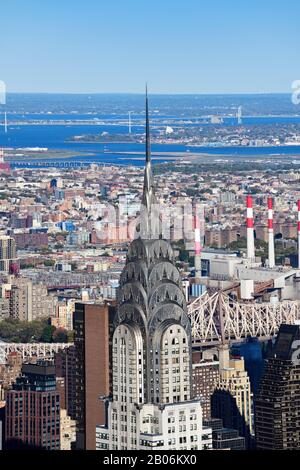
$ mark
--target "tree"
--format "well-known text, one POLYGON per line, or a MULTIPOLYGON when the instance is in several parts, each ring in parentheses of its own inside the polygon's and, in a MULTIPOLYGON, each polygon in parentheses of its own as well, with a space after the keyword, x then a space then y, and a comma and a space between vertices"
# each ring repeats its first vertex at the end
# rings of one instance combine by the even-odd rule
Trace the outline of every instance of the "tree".
POLYGON ((44 266, 49 266, 49 267, 54 265, 55 263, 55 261, 53 260, 44 260, 44 266))
POLYGON ((189 261, 189 252, 186 250, 182 250, 184 249, 180 250, 179 259, 180 261, 187 262, 189 261))
POLYGON ((50 325, 46 325, 44 329, 42 334, 41 339, 42 342, 51 343, 53 340, 53 334, 56 328, 54 326, 50 325))
POLYGON ((229 249, 234 250, 246 249, 247 245, 247 242, 246 237, 240 237, 235 241, 231 242, 229 245, 229 249))
POLYGON ((65 343, 68 342, 68 332, 66 329, 62 328, 58 328, 53 332, 52 337, 53 342, 61 343, 65 343))
POLYGON ((8 318, 1 321, 0 324, 0 338, 6 341, 11 342, 29 342, 40 341, 43 331, 47 325, 48 319, 35 320, 31 322, 21 321, 12 318, 8 318))

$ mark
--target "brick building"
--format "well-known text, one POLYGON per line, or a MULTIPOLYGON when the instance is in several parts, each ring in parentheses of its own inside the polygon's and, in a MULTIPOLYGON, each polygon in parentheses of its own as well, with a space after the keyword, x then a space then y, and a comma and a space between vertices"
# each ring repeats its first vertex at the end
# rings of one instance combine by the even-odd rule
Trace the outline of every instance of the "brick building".
POLYGON ((76 434, 76 449, 96 450, 96 425, 105 423, 105 410, 103 402, 98 398, 101 396, 107 396, 109 393, 109 309, 108 305, 81 303, 76 303, 74 315, 74 326, 75 336, 74 340, 76 351, 76 359, 75 378, 76 382, 75 401, 75 412, 77 425, 76 434))
POLYGON ((41 361, 36 364, 24 364, 22 368, 22 376, 17 379, 11 390, 6 393, 6 445, 17 448, 25 445, 32 446, 49 450, 60 450, 60 395, 56 388, 55 371, 55 367, 50 363, 41 361))

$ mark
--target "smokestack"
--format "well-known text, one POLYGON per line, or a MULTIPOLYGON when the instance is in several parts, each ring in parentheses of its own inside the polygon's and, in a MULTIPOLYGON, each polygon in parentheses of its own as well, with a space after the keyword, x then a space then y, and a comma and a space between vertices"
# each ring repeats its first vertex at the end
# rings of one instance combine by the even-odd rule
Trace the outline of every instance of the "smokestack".
POLYGON ((201 278, 201 249, 200 228, 200 219, 197 213, 194 217, 195 233, 195 278, 201 278))
POLYGON ((275 264, 275 258, 274 241, 273 220, 273 201, 271 197, 268 197, 267 201, 268 207, 268 256, 269 266, 270 268, 274 268, 275 264))
POLYGON ((298 269, 300 269, 300 200, 298 200, 298 222, 297 226, 298 236, 298 269))
POLYGON ((253 208, 252 197, 248 194, 246 199, 247 215, 247 258, 253 260, 255 259, 255 251, 254 240, 253 219, 253 208))

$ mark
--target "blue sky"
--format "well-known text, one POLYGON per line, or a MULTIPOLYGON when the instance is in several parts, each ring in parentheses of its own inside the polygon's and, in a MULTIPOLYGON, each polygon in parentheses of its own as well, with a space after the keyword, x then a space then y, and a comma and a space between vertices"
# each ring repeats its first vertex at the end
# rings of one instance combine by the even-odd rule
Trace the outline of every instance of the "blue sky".
POLYGON ((260 92, 290 92, 292 81, 300 79, 300 30, 299 26, 300 10, 300 0, 25 0, 9 0, 0 4, 0 80, 5 80, 8 91, 27 92, 143 92, 146 80, 152 93, 229 93, 260 92))

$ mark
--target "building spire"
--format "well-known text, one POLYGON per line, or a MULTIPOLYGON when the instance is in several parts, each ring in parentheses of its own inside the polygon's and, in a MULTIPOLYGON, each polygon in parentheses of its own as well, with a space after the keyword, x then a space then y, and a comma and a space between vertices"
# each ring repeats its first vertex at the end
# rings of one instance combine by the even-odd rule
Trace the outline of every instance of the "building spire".
POLYGON ((144 239, 150 239, 159 238, 159 234, 158 230, 159 224, 159 216, 157 212, 157 201, 155 196, 153 176, 151 160, 150 133, 149 114, 147 85, 146 83, 146 98, 145 102, 146 114, 146 160, 144 176, 144 181, 140 219, 139 223, 136 230, 136 237, 144 239))
POLYGON ((150 135, 149 112, 147 83, 146 85, 146 104, 145 102, 146 108, 146 163, 144 177, 144 185, 143 192, 142 203, 147 209, 150 213, 151 207, 151 203, 155 203, 153 176, 151 160, 151 154, 150 135))
POLYGON ((150 138, 150 133, 149 116, 148 99, 148 95, 147 82, 146 85, 146 163, 150 162, 151 164, 151 157, 150 138))

